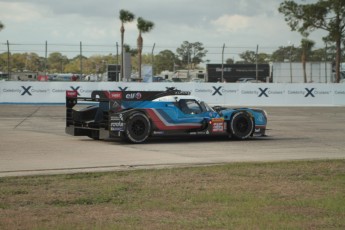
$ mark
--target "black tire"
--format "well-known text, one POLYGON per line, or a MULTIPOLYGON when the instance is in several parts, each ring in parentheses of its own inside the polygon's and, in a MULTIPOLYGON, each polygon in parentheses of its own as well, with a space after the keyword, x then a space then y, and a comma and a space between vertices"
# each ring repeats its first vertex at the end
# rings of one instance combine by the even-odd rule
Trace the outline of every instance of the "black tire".
POLYGON ((254 129, 254 122, 252 117, 249 113, 244 111, 240 111, 240 112, 235 113, 232 118, 229 125, 231 136, 236 139, 245 139, 249 138, 252 134, 254 129))
POLYGON ((141 143, 145 142, 148 138, 150 134, 151 130, 151 125, 150 121, 146 115, 142 113, 138 112, 130 115, 128 119, 126 124, 125 135, 126 140, 132 143, 141 143))

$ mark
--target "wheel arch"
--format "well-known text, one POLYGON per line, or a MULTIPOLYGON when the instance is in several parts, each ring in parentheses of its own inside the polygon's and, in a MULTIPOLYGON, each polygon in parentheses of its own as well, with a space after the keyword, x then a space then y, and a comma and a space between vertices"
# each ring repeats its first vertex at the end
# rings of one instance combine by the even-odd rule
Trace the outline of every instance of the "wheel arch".
POLYGON ((228 121, 227 129, 229 134, 236 139, 240 139, 241 140, 246 139, 253 135, 255 131, 255 120, 253 114, 250 113, 250 111, 244 110, 234 110, 231 115, 231 117, 228 121), (248 125, 245 130, 241 130, 244 128, 244 125, 248 125), (242 122, 242 124, 236 124, 239 123, 242 122), (238 121, 241 120, 243 121, 238 121))
POLYGON ((152 136, 153 128, 153 126, 152 121, 150 117, 145 111, 146 110, 139 110, 135 109, 137 110, 126 111, 125 115, 124 120, 126 124, 125 133, 124 131, 125 138, 128 141, 132 143, 142 143, 152 136), (141 130, 136 130, 135 132, 134 125, 134 121, 137 121, 140 120, 141 124, 142 125, 141 130))

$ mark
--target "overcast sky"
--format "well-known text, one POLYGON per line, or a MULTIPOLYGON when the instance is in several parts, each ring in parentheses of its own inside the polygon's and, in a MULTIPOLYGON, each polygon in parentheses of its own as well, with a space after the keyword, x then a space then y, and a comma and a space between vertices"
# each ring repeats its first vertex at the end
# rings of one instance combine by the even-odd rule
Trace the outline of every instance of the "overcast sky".
MULTIPOLYGON (((0 53, 8 51, 5 45, 7 40, 12 44, 23 44, 10 46, 12 51, 23 52, 35 52, 44 57, 44 42, 48 41, 48 52, 59 51, 69 57, 78 54, 80 41, 83 45, 83 55, 89 56, 95 53, 105 55, 110 53, 116 54, 115 44, 121 42, 119 13, 121 9, 129 10, 137 16, 154 22, 155 26, 151 32, 143 35, 144 41, 144 53, 151 53, 155 43, 154 53, 157 54, 160 50, 168 49, 174 52, 184 41, 193 42, 201 42, 208 51, 207 59, 212 63, 220 63, 223 43, 226 47, 224 58, 234 58, 239 61, 238 53, 248 50, 255 50, 259 44, 259 52, 271 53, 280 46, 287 46, 291 44, 299 47, 302 36, 297 32, 291 32, 282 15, 278 11, 279 5, 283 0, 165 0, 0 0, 0 21, 6 26, 0 33, 0 53), (29 47, 24 44, 37 44, 29 47)), ((135 22, 125 25, 125 42, 135 49, 138 33, 135 22)), ((311 34, 310 38, 316 42, 316 48, 323 48, 322 37, 325 33, 316 32, 311 34)), ((312 0, 306 0, 305 2, 315 2, 312 0)))

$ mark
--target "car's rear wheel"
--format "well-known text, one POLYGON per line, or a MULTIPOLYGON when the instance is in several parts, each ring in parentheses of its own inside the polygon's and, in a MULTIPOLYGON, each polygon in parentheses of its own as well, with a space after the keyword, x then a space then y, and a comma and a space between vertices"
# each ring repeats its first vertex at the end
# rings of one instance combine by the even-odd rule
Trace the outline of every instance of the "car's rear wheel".
POLYGON ((238 139, 246 139, 250 137, 253 132, 254 128, 254 122, 252 117, 248 112, 244 111, 241 111, 234 114, 230 122, 229 129, 230 127, 230 132, 232 137, 238 139))
POLYGON ((145 142, 148 138, 150 134, 151 130, 151 124, 149 119, 145 114, 138 112, 130 115, 127 121, 126 125, 125 134, 126 140, 132 143, 141 143, 145 142))

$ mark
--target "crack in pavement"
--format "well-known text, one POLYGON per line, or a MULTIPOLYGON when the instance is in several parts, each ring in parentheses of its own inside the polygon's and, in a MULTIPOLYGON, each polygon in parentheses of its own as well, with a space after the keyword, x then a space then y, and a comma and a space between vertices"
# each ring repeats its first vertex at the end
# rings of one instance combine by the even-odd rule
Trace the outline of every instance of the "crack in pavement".
POLYGON ((18 128, 21 124, 31 117, 37 112, 40 110, 41 106, 40 105, 37 109, 26 117, 14 127, 14 129, 18 128))

